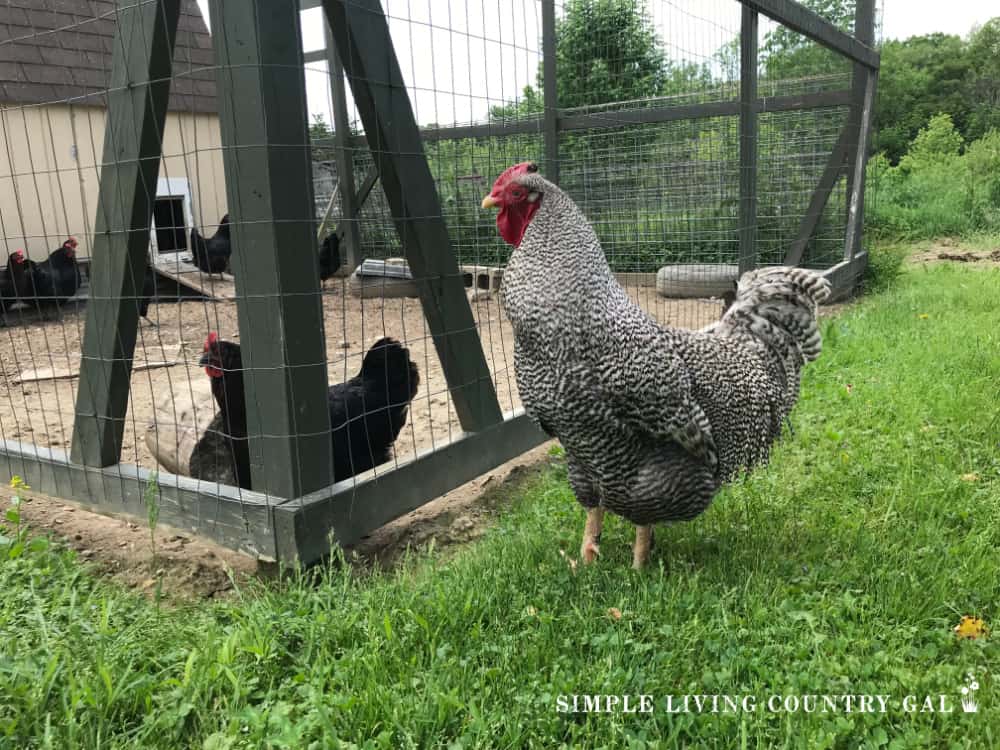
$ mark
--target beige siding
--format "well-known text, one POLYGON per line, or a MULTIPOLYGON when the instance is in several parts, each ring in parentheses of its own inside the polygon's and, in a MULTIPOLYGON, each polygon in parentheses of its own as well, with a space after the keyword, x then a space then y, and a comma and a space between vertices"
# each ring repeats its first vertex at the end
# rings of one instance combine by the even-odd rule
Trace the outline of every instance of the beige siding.
MULTIPOLYGON (((33 259, 42 260, 70 234, 78 239, 80 257, 89 256, 98 202, 98 186, 104 139, 105 111, 101 108, 60 105, 15 107, 0 110, 0 266, 10 252, 23 247, 33 259)), ((164 136, 164 155, 160 178, 187 179, 190 188, 194 221, 212 230, 226 210, 225 184, 217 115, 169 113, 164 136)))

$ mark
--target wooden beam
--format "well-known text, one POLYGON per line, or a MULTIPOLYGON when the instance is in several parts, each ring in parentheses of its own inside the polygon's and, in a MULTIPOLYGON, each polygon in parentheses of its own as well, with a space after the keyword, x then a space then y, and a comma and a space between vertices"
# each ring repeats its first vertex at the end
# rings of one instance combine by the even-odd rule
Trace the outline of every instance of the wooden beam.
POLYGON ((865 250, 855 255, 853 259, 839 263, 823 271, 822 275, 829 280, 833 288, 831 295, 825 304, 829 304, 840 301, 849 296, 863 279, 863 275, 868 264, 869 255, 865 250))
POLYGON ((356 201, 354 169, 354 148, 349 141, 351 133, 344 78, 344 69, 336 49, 336 43, 331 33, 328 20, 323 20, 330 81, 334 127, 335 158, 340 188, 341 220, 338 230, 341 236, 341 261, 351 270, 355 269, 363 258, 359 215, 361 203, 356 201))
POLYGON ((352 91, 409 266, 418 285, 423 309, 463 430, 474 433, 501 421, 502 417, 491 374, 486 361, 442 212, 436 186, 424 153, 424 149, 384 15, 379 0, 324 0, 325 12, 352 91))
POLYGON ((111 466, 119 461, 129 397, 131 370, 139 319, 138 300, 141 295, 148 257, 149 236, 162 151, 162 140, 170 88, 174 45, 181 6, 180 0, 157 0, 145 3, 119 5, 112 60, 107 119, 90 274, 90 298, 86 310, 80 379, 77 392, 72 447, 72 460, 93 467, 111 466))
POLYGON ((793 0, 741 0, 744 6, 752 9, 813 40, 826 47, 870 68, 877 68, 879 64, 879 53, 862 41, 846 33, 820 15, 793 0))
POLYGON ((555 184, 559 183, 560 164, 559 159, 558 95, 557 78, 557 65, 555 0, 542 0, 543 80, 545 159, 545 173, 547 178, 555 184))
POLYGON ((801 261, 806 247, 820 221, 831 193, 843 172, 851 134, 849 125, 845 124, 832 150, 820 179, 810 198, 810 202, 802 219, 795 239, 789 248, 784 261, 785 265, 798 265, 801 261))
MULTIPOLYGON (((850 130, 849 149, 847 156, 848 163, 853 165, 856 158, 856 152, 860 137, 860 128, 868 68, 856 62, 852 69, 851 105, 848 115, 848 126, 850 130)), ((867 44, 872 44, 874 40, 874 19, 875 9, 874 0, 856 0, 854 26, 855 37, 867 44)), ((847 196, 851 195, 853 188, 853 171, 849 170, 847 176, 847 196)), ((845 217, 849 212, 850 206, 845 204, 845 217)))
POLYGON ((862 242, 864 215, 865 187, 865 174, 872 121, 877 75, 877 70, 868 70, 865 86, 858 141, 854 156, 852 186, 848 199, 849 203, 844 253, 844 259, 849 261, 862 251, 862 242))
POLYGON ((294 4, 264 0, 249 0, 237 3, 211 0, 210 5, 218 82, 221 133, 233 247, 232 257, 238 301, 237 310, 244 365, 252 483, 256 491, 285 498, 298 496, 329 485, 332 480, 332 455, 327 393, 326 357, 319 275, 305 91, 298 12, 294 4))
POLYGON ((370 168, 358 190, 355 200, 356 209, 360 211, 378 180, 378 174, 377 167, 370 168))
MULTIPOLYGON (((598 130, 637 124, 654 124, 674 121, 739 115, 740 99, 681 105, 669 105, 600 112, 575 113, 571 110, 561 111, 557 119, 559 131, 598 130)), ((489 138, 519 135, 541 135, 544 131, 544 117, 532 117, 509 122, 497 122, 423 129, 419 132, 424 142, 473 138, 489 138)), ((851 103, 851 90, 843 90, 757 98, 755 106, 758 113, 778 112, 847 106, 851 103)), ((364 147, 367 143, 364 136, 351 136, 352 147, 364 147)))
POLYGON ((5 476, 20 475, 34 491, 79 503, 87 509, 108 515, 123 515, 136 518, 143 527, 147 522, 146 489, 151 482, 157 486, 160 522, 210 539, 228 548, 244 552, 260 559, 272 561, 276 559, 275 537, 272 522, 272 498, 256 493, 165 473, 155 473, 130 464, 118 464, 103 468, 86 467, 71 462, 63 450, 0 439, 0 465, 6 465, 5 476))
POLYGON ((295 560, 307 564, 328 555, 331 533, 338 544, 345 546, 355 544, 365 535, 549 439, 521 412, 479 433, 464 436, 444 447, 429 451, 391 471, 358 483, 350 479, 312 495, 276 505, 274 519, 279 557, 284 561, 295 560))
POLYGON ((758 134, 758 113, 756 108, 758 76, 758 13, 744 5, 742 13, 740 44, 741 74, 739 125, 740 192, 739 205, 739 252, 738 267, 740 275, 755 268, 757 263, 756 241, 757 237, 757 161, 759 141, 758 134))
MULTIPOLYGON (((559 118, 559 129, 564 132, 582 130, 597 130, 641 124, 655 124, 683 120, 739 115, 742 107, 741 99, 685 105, 675 105, 580 114, 562 113, 559 118)), ((755 98, 754 109, 758 114, 766 113, 838 107, 850 104, 850 90, 755 98)), ((497 133, 484 131, 483 135, 497 135, 497 133)), ((430 132, 432 139, 438 134, 430 132)))

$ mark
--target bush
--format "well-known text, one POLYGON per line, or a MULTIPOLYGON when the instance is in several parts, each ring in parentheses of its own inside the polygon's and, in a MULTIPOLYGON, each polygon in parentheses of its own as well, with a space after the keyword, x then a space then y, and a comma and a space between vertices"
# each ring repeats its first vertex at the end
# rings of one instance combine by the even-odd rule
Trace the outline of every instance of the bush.
POLYGON ((1000 231, 1000 134, 994 131, 967 146, 965 153, 961 153, 962 141, 947 113, 934 117, 918 134, 896 168, 892 166, 884 155, 877 155, 868 162, 868 178, 872 187, 872 195, 867 207, 866 223, 875 236, 885 239, 932 239, 936 237, 1000 231))
POLYGON ((877 244, 870 248, 868 263, 865 272, 864 285, 865 291, 875 293, 884 292, 892 286, 902 273, 902 267, 906 254, 906 248, 892 244, 886 245, 877 244))

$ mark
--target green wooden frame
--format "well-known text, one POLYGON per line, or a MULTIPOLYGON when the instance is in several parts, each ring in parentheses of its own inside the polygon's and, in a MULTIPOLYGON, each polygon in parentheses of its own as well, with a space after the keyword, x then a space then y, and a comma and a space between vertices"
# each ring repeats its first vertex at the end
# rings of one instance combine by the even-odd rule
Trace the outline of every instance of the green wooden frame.
POLYGON ((118 28, 115 39, 93 250, 90 268, 90 295, 86 312, 71 454, 73 461, 95 467, 111 466, 119 462, 128 404, 132 364, 139 323, 137 300, 141 293, 148 258, 149 236, 162 150, 162 138, 169 98, 174 46, 182 0, 157 0, 153 2, 122 4, 117 13, 118 28))
POLYGON ((326 352, 313 209, 312 173, 298 9, 296 3, 252 0, 237 3, 212 0, 209 4, 218 74, 220 120, 233 247, 232 261, 239 303, 237 307, 244 368, 253 488, 281 498, 297 497, 332 483, 332 457, 327 392, 326 352))

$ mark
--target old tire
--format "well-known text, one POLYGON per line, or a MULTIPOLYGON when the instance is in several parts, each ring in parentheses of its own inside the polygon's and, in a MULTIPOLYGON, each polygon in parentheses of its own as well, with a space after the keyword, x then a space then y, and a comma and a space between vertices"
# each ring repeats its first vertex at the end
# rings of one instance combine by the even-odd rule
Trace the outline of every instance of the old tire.
POLYGON ((697 298, 720 297, 726 292, 733 290, 738 274, 738 267, 733 264, 685 264, 668 266, 659 269, 656 276, 656 287, 658 295, 669 298, 697 298))

